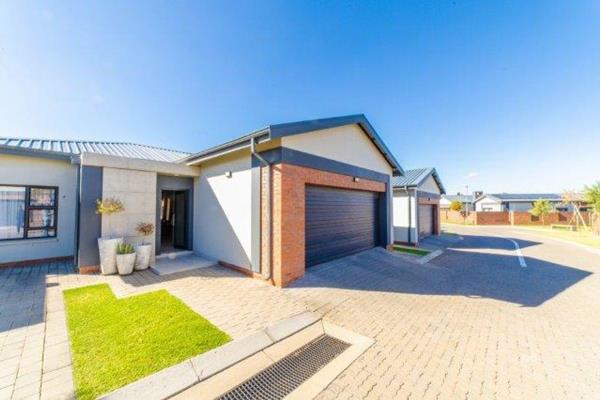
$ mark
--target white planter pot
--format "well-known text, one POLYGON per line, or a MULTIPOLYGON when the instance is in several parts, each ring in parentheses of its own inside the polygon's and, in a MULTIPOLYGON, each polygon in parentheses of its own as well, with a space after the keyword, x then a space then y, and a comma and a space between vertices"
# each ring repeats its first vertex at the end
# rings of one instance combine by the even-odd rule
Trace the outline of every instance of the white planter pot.
POLYGON ((143 270, 148 268, 150 263, 152 248, 152 244, 144 244, 136 246, 136 253, 135 270, 143 270))
POLYGON ((117 246, 123 242, 123 238, 99 238, 98 242, 100 261, 101 273, 104 275, 115 274, 117 271, 116 261, 117 251, 117 246))
POLYGON ((131 274, 134 268, 136 257, 136 253, 132 253, 128 254, 118 254, 116 257, 117 268, 120 275, 127 275, 131 274))

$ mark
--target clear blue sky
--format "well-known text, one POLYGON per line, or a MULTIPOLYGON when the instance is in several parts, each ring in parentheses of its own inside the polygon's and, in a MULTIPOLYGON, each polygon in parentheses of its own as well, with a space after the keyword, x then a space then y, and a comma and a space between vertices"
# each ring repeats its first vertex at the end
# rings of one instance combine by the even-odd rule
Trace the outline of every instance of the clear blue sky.
POLYGON ((600 1, 470 1, 326 2, 322 1, 232 2, 122 2, 31 2, 18 0, 0 2, 0 135, 132 141, 196 152, 267 124, 364 112, 405 168, 436 166, 449 192, 477 189, 514 192, 549 191, 576 188, 600 179, 600 1))

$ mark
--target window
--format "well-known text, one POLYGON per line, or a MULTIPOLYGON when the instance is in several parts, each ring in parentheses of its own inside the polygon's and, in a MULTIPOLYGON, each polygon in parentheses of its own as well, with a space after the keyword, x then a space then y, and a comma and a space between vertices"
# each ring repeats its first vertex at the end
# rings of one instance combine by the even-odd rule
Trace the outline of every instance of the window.
POLYGON ((0 185, 0 240, 8 240, 41 238, 56 237, 58 198, 58 188, 51 187, 0 185))

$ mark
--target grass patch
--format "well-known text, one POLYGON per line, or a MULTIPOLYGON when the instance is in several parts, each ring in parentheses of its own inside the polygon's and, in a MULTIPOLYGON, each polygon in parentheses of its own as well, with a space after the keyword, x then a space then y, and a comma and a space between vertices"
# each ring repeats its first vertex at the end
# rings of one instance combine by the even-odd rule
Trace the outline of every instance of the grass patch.
POLYGON ((73 358, 76 393, 78 399, 92 399, 155 372, 217 347, 229 341, 230 337, 165 290, 142 294, 122 299, 117 299, 107 284, 102 284, 68 290, 64 291, 69 333, 73 358))
POLYGON ((542 235, 554 238, 570 241, 600 249, 600 237, 594 235, 590 229, 584 229, 577 231, 571 231, 563 229, 552 229, 548 226, 531 226, 519 225, 514 227, 516 227, 533 231, 542 235))
POLYGON ((417 248, 413 247, 406 246, 394 245, 394 250, 399 252, 411 254, 413 255, 424 256, 430 253, 430 251, 417 248))

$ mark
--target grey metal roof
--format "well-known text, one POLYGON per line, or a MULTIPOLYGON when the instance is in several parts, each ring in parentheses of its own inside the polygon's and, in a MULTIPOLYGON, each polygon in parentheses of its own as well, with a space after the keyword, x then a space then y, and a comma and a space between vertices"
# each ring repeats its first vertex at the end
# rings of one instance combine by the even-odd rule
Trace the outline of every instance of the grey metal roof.
POLYGON ((522 194, 508 193, 493 193, 489 194, 484 194, 474 201, 478 201, 485 197, 491 197, 496 199, 501 202, 507 202, 511 201, 515 202, 522 201, 527 201, 531 202, 540 199, 548 200, 553 201, 561 201, 563 197, 559 194, 553 193, 526 193, 522 194))
POLYGON ((148 160, 168 162, 175 162, 183 158, 187 157, 190 153, 132 143, 118 142, 94 141, 72 140, 41 139, 31 138, 5 137, 0 137, 0 151, 5 150, 17 152, 54 155, 61 156, 78 156, 84 152, 101 154, 148 160))
POLYGON ((407 187, 416 187, 423 183, 429 175, 432 175, 434 179, 438 185, 442 194, 445 194, 445 189, 435 168, 422 168, 409 170, 405 170, 404 176, 394 176, 392 179, 392 186, 396 188, 407 187))
POLYGON ((201 161, 243 148, 249 147, 252 139, 259 142, 276 138, 347 125, 358 124, 381 153, 393 169, 395 175, 402 175, 404 171, 393 155, 383 142, 375 130, 363 114, 353 115, 295 122, 271 125, 264 128, 260 129, 228 142, 194 154, 181 161, 189 164, 201 161))
POLYGON ((473 195, 444 195, 441 197, 451 202, 454 201, 458 201, 462 203, 471 203, 475 200, 473 195))

